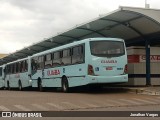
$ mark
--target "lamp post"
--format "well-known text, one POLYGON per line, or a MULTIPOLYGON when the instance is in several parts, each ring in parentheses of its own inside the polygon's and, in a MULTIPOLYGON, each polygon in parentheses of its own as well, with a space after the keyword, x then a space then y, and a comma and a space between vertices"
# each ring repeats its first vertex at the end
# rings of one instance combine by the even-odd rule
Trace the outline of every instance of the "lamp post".
POLYGON ((148 3, 147 5, 147 0, 145 0, 145 8, 149 9, 150 7, 148 3))

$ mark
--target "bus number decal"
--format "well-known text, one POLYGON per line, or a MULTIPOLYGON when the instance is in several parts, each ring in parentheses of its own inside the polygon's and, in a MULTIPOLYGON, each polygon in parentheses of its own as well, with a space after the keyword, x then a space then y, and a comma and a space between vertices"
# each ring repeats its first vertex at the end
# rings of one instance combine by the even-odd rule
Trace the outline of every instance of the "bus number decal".
POLYGON ((117 63, 117 61, 115 60, 102 60, 101 63, 117 63))
POLYGON ((48 76, 55 75, 59 75, 60 74, 60 70, 51 70, 47 71, 47 73, 48 76))

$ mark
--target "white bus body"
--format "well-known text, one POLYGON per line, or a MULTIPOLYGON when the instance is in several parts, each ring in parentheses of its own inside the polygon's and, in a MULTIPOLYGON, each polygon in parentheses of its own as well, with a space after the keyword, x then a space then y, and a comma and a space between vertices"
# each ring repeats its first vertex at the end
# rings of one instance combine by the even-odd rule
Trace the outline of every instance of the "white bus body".
POLYGON ((9 89, 12 88, 19 88, 19 90, 22 90, 22 88, 33 86, 31 85, 32 83, 30 77, 30 71, 31 73, 30 68, 31 70, 30 65, 30 61, 29 57, 27 58, 21 59, 13 62, 7 63, 5 66, 5 87, 9 89))
POLYGON ((4 76, 5 78, 4 74, 5 76, 4 71, 4 65, 2 66, 0 66, 0 88, 4 88, 4 76))
POLYGON ((90 38, 81 41, 75 42, 55 48, 36 54, 32 56, 31 57, 31 69, 32 87, 37 87, 41 90, 43 90, 43 87, 62 87, 64 92, 68 91, 70 87, 81 86, 83 85, 94 84, 119 83, 128 82, 128 74, 126 73, 127 67, 127 55, 124 40, 116 38, 90 38))

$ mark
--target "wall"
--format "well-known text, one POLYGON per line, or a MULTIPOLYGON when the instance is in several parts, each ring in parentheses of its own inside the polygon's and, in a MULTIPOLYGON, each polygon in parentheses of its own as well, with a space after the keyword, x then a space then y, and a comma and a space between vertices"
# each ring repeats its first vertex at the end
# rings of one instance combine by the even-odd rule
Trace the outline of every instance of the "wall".
MULTIPOLYGON (((138 86, 145 86, 146 84, 146 69, 145 52, 145 47, 129 47, 127 48, 128 60, 128 66, 129 82, 124 85, 138 86)), ((160 47, 151 47, 150 50, 150 59, 151 65, 150 63, 151 69, 151 85, 160 85, 160 47)))

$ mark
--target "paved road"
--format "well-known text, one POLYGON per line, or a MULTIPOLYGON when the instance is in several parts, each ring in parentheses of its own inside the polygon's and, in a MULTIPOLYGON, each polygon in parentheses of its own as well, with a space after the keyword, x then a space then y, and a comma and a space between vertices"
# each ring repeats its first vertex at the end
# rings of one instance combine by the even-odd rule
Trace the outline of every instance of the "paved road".
MULTIPOLYGON (((12 91, 4 90, 0 90, 0 111, 72 111, 124 111, 148 111, 160 111, 160 96, 159 96, 138 95, 133 93, 129 93, 123 90, 116 90, 104 89, 104 90, 97 92, 86 92, 84 91, 76 93, 66 93, 51 91, 46 92, 30 91, 22 91, 10 90, 12 91)), ((110 119, 108 120, 120 119, 124 120, 125 119, 133 120, 138 119, 136 118, 108 118, 98 117, 90 118, 92 117, 87 117, 82 119, 95 120, 103 120, 110 119)), ((38 120, 47 119, 45 120, 50 120, 55 119, 62 120, 65 118, 57 118, 53 117, 55 118, 38 118, 38 120)), ((82 118, 73 118, 66 117, 65 120, 81 120, 82 118)), ((137 118, 139 119, 146 120, 150 120, 151 118, 137 118)), ((17 120, 21 119, 23 118, 13 118, 13 119, 17 120)), ((24 118, 22 119, 27 120, 32 119, 30 118, 24 118)))
POLYGON ((145 106, 152 105, 156 106, 160 105, 160 96, 155 96, 139 95, 131 93, 128 93, 124 91, 105 91, 105 90, 97 92, 87 92, 69 93, 65 93, 52 91, 48 92, 28 91, 17 91, 13 90, 9 91, 5 90, 0 90, 0 111, 55 111, 82 110, 102 108, 107 108, 107 110, 111 109, 116 110, 120 107, 128 107, 145 106))

